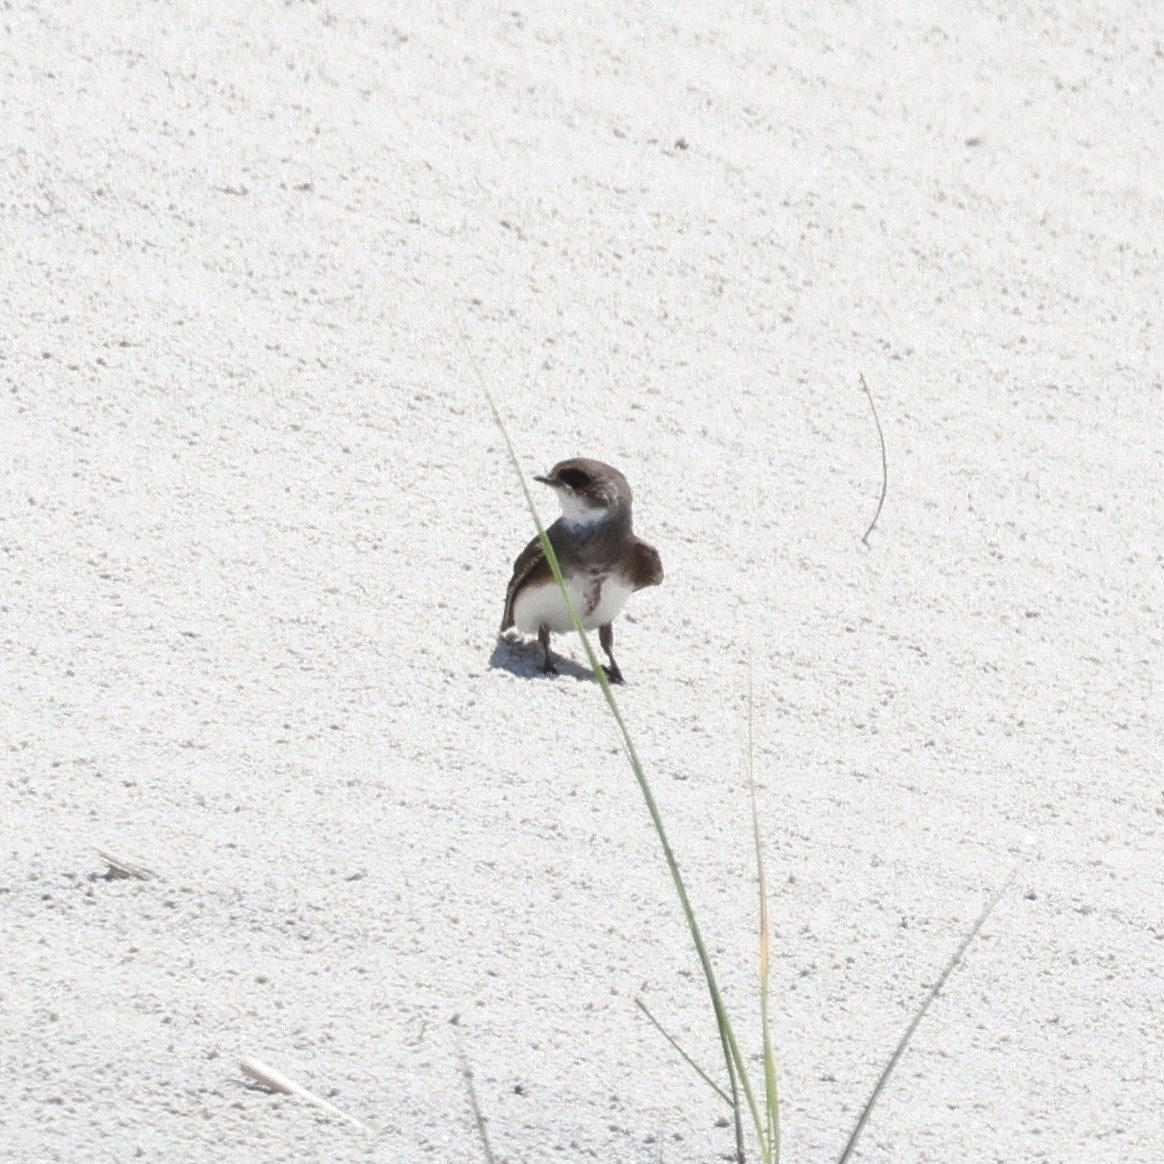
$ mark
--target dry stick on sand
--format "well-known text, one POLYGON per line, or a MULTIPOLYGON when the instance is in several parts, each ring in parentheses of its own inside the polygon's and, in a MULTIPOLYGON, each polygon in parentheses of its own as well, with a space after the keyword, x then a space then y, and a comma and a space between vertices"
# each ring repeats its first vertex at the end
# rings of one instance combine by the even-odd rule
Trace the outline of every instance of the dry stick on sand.
POLYGON ((863 373, 859 373, 860 384, 868 399, 879 437, 883 472, 881 493, 875 514, 861 540, 865 547, 869 547, 868 538, 873 531, 880 516, 887 492, 887 456, 884 436, 872 395, 867 385, 863 373))
POLYGON ((253 1080, 274 1091, 294 1096, 341 1118, 364 1131, 368 1130, 367 1126, 320 1097, 308 1091, 285 1076, 253 1058, 244 1058, 239 1065, 243 1073, 253 1080))
POLYGON ((137 865, 116 856, 104 850, 96 849, 97 855, 110 867, 105 875, 106 880, 126 879, 151 880, 157 877, 156 873, 144 866, 137 865))

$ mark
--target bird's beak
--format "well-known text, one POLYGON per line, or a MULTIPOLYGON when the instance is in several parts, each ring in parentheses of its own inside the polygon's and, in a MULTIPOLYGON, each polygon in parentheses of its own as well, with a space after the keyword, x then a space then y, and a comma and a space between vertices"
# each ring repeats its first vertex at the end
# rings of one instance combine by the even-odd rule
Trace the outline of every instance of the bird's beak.
POLYGON ((551 478, 539 475, 536 475, 532 478, 537 482, 548 486, 553 487, 554 483, 551 478))

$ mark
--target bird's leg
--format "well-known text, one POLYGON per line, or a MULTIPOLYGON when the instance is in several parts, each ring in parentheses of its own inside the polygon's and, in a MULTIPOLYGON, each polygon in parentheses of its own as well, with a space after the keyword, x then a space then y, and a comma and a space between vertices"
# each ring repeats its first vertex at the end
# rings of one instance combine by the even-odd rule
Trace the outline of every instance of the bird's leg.
POLYGON ((599 627, 599 640, 602 648, 606 654, 609 661, 609 666, 605 670, 608 681, 613 684, 620 684, 624 682, 622 674, 613 656, 613 630, 610 622, 599 627))
POLYGON ((543 662, 542 669, 545 674, 557 674, 557 670, 554 664, 550 646, 550 631, 548 627, 544 625, 539 627, 538 638, 543 651, 543 662))

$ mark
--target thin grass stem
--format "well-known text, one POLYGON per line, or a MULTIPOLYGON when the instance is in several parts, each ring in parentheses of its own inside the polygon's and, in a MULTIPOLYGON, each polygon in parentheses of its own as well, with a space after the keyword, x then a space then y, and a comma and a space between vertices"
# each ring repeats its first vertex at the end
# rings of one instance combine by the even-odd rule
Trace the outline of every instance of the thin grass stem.
POLYGON ((862 1111, 844 1150, 839 1158, 838 1164, 845 1164, 850 1159, 859 1138, 885 1086, 929 1008, 945 984, 951 973, 961 961, 969 946, 991 914, 998 902, 1014 880, 1017 872, 1017 867, 990 898, 976 921, 921 1004, 884 1069, 862 1111))
POLYGON ((732 1098, 705 1072, 656 1018, 640 997, 635 999, 636 1004, 655 1028, 671 1045, 683 1059, 718 1096, 730 1107, 733 1103, 732 1098))
POLYGON ((623 746, 645 801, 691 934, 711 998, 732 1093, 737 1157, 740 1164, 746 1159, 740 1111, 739 1092, 741 1086, 759 1141, 763 1143, 764 1129, 746 1068, 718 984, 679 866, 669 842, 658 805, 634 745, 631 734, 620 712, 609 681, 569 596, 555 551, 546 533, 511 440, 461 322, 456 318, 458 332, 494 419, 503 437, 511 464, 518 477, 537 530, 541 546, 570 611, 575 628, 622 738, 623 746))
POLYGON ((770 928, 767 887, 754 774, 754 685, 752 656, 749 652, 746 770, 750 798, 760 897, 760 915, 759 980, 765 1091, 766 1161, 779 1164, 780 1154, 779 1104, 775 1060, 771 1037, 769 1000, 770 994, 770 928))
POLYGON ((458 1042, 458 1054, 460 1061, 461 1071, 475 1123, 477 1133, 487 1164, 495 1164, 495 1159, 489 1141, 485 1122, 477 1097, 474 1080, 473 1073, 463 1049, 458 1042))

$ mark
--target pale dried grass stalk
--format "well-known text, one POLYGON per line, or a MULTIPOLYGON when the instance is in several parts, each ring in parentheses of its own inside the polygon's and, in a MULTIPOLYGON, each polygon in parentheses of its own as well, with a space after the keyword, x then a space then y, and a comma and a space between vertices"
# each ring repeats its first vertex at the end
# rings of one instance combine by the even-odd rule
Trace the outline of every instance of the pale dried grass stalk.
POLYGON ((240 1068, 246 1076, 274 1091, 294 1096, 341 1118, 364 1131, 368 1130, 366 1125, 258 1060, 250 1057, 240 1060, 240 1068))

